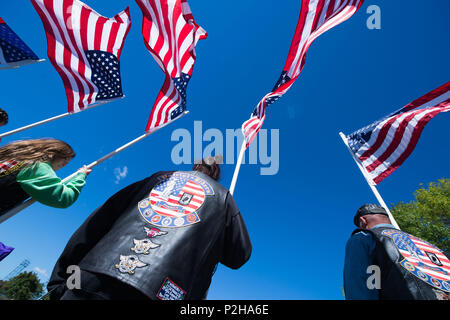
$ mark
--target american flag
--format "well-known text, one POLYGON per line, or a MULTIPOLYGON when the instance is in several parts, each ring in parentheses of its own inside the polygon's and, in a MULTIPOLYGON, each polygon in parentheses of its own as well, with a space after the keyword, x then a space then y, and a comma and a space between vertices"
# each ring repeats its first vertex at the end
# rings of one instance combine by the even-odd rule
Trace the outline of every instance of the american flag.
POLYGON ((142 32, 146 46, 165 74, 165 80, 155 102, 146 127, 147 132, 174 120, 183 114, 186 109, 186 90, 188 83, 191 78, 196 57, 195 48, 198 41, 207 37, 206 31, 196 24, 187 0, 135 0, 143 12, 143 23, 142 32))
POLYGON ((378 184, 401 165, 413 151, 425 126, 433 117, 442 112, 450 111, 450 82, 447 83, 432 91, 420 98, 410 103, 401 109, 347 136, 347 140, 350 148, 367 172, 374 183, 378 184))
POLYGON ((150 201, 153 210, 157 213, 165 216, 178 217, 194 212, 202 206, 206 196, 204 189, 194 181, 182 179, 175 177, 160 184, 153 189, 150 194, 150 201), (165 194, 167 189, 170 193, 165 194))
POLYGON ((128 8, 112 18, 107 18, 100 15, 88 6, 80 1, 76 0, 31 0, 43 23, 47 35, 48 55, 51 62, 61 77, 63 81, 68 101, 68 109, 70 113, 77 112, 98 101, 105 101, 123 96, 120 74, 120 57, 126 36, 131 26, 130 14, 128 8))
POLYGON ((350 18, 363 4, 363 0, 302 0, 300 15, 299 19, 289 52, 287 60, 281 75, 271 92, 264 96, 255 109, 249 120, 243 123, 242 128, 247 148, 254 139, 262 126, 266 116, 266 108, 271 104, 277 100, 288 91, 300 74, 305 63, 305 59, 307 51, 314 40, 319 36, 328 30, 350 18))
POLYGON ((443 252, 443 251, 431 244, 423 240, 398 230, 384 230, 383 233, 393 239, 401 255, 405 259, 401 259, 400 264, 416 276, 422 280, 439 289, 450 292, 450 261, 443 252))
POLYGON ((20 163, 14 160, 9 160, 11 161, 7 161, 0 163, 0 176, 6 175, 10 173, 16 166, 20 164, 20 163))
POLYGON ((37 62, 39 59, 35 53, 24 43, 10 27, 6 24, 2 18, 0 18, 0 68, 4 68, 17 66, 25 64, 37 62))

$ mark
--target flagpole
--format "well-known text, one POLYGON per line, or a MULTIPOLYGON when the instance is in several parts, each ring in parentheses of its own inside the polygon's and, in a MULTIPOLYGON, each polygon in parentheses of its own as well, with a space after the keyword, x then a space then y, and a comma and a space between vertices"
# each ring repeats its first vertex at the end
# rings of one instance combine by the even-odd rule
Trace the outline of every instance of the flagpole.
POLYGON ((398 229, 400 230, 400 228, 397 223, 385 202, 384 201, 377 189, 376 186, 375 182, 371 179, 369 175, 360 161, 353 152, 349 146, 348 143, 346 136, 341 132, 339 132, 339 134, 344 143, 348 149, 354 160, 364 177, 369 186, 380 204, 386 211, 393 226, 398 229))
MULTIPOLYGON (((166 126, 179 119, 183 117, 189 113, 189 111, 185 111, 184 113, 177 118, 173 120, 169 121, 162 125, 158 127, 152 129, 135 139, 127 143, 88 165, 87 166, 88 169, 91 169, 96 166, 109 159, 128 148, 142 140, 166 126)), ((0 224, 33 204, 35 200, 31 198, 17 206, 12 209, 5 214, 0 217, 0 224)), ((60 181, 63 183, 65 183, 74 177, 79 171, 77 171, 60 181)))
POLYGON ((123 97, 107 100, 98 102, 92 105, 85 108, 79 112, 74 113, 70 113, 70 112, 62 114, 40 121, 21 127, 10 131, 5 133, 0 134, 0 139, 4 139, 3 138, 35 127, 54 121, 59 119, 79 113, 107 103, 113 102, 117 100, 125 98, 124 97, 123 95, 123 97))
POLYGON ((237 181, 241 165, 246 148, 246 140, 244 139, 241 147, 237 162, 233 176, 231 184, 229 190, 230 194, 233 195, 237 181))
POLYGON ((26 60, 8 64, 4 67, 1 67, 0 65, 0 70, 18 69, 20 67, 32 64, 41 63, 47 61, 44 59, 40 59, 38 60, 26 60))

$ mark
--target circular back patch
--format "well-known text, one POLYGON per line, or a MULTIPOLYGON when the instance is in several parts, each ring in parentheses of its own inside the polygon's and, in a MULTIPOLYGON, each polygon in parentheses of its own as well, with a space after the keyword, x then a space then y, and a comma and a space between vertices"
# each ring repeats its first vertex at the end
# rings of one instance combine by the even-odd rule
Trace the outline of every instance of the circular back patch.
POLYGON ((185 172, 173 172, 175 173, 163 175, 159 177, 160 182, 156 184, 149 194, 149 197, 139 202, 138 207, 141 214, 144 219, 151 224, 156 226, 174 228, 191 225, 200 221, 197 211, 201 208, 207 196, 215 194, 212 187, 204 180, 195 175, 185 172))
POLYGON ((423 240, 408 234, 399 230, 391 230, 384 230, 382 234, 392 239, 403 258, 404 258, 400 263, 403 267, 418 278, 432 286, 443 291, 450 292, 450 260, 443 254, 441 250, 429 243, 423 240))

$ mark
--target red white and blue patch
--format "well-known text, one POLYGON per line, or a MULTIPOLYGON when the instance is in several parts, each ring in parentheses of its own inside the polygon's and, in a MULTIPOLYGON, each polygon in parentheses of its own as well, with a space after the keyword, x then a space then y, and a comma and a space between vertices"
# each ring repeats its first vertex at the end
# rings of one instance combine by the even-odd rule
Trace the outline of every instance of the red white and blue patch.
POLYGON ((163 284, 157 294, 157 298, 161 300, 183 300, 186 294, 186 292, 180 287, 176 284, 170 279, 166 278, 163 284))
POLYGON ((206 196, 210 195, 214 195, 214 190, 206 181, 195 175, 185 172, 173 172, 175 173, 164 175, 159 178, 160 182, 151 190, 149 197, 139 202, 138 207, 143 218, 150 224, 161 227, 176 228, 191 225, 200 222, 200 218, 197 213, 205 201, 206 196))
POLYGON ((382 234, 392 239, 400 253, 403 259, 400 263, 403 267, 415 276, 435 288, 442 290, 446 292, 450 292, 450 260, 445 256, 441 250, 429 243, 423 240, 408 234, 399 230, 384 230, 382 234))

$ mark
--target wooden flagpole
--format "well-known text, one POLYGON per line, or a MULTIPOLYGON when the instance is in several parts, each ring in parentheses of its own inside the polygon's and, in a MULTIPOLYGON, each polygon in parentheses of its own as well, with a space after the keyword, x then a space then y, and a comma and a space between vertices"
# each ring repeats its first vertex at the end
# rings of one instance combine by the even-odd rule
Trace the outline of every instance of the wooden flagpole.
POLYGON ((56 116, 40 121, 15 129, 5 133, 0 134, 0 139, 3 139, 5 137, 30 129, 53 121, 85 111, 101 105, 119 100, 124 98, 125 96, 122 97, 106 100, 98 102, 92 105, 85 108, 79 112, 73 113, 66 113, 56 116))
POLYGON ((391 222, 394 227, 400 230, 400 228, 397 223, 385 202, 377 190, 375 182, 371 179, 369 175, 360 161, 353 152, 348 144, 348 141, 346 135, 341 132, 339 132, 339 134, 349 151, 358 167, 363 175, 366 181, 374 194, 381 206, 385 209, 388 214, 389 218, 391 222))
POLYGON ((233 195, 237 181, 237 177, 238 177, 244 154, 245 154, 246 146, 246 141, 244 137, 240 151, 235 169, 232 180, 229 190, 230 194, 233 195))
MULTIPOLYGON (((89 169, 91 169, 96 166, 109 159, 128 148, 142 140, 166 126, 186 115, 190 112, 186 110, 183 114, 174 120, 169 121, 162 125, 156 128, 150 130, 144 134, 116 149, 110 153, 93 162, 86 167, 89 169)), ((32 198, 15 207, 0 217, 0 224, 33 204, 36 201, 32 198)), ((65 183, 74 177, 78 172, 78 170, 61 181, 65 183)))
POLYGON ((47 61, 44 59, 40 59, 38 60, 26 60, 8 64, 5 66, 4 67, 0 66, 0 70, 18 69, 20 67, 32 64, 41 63, 47 61))

